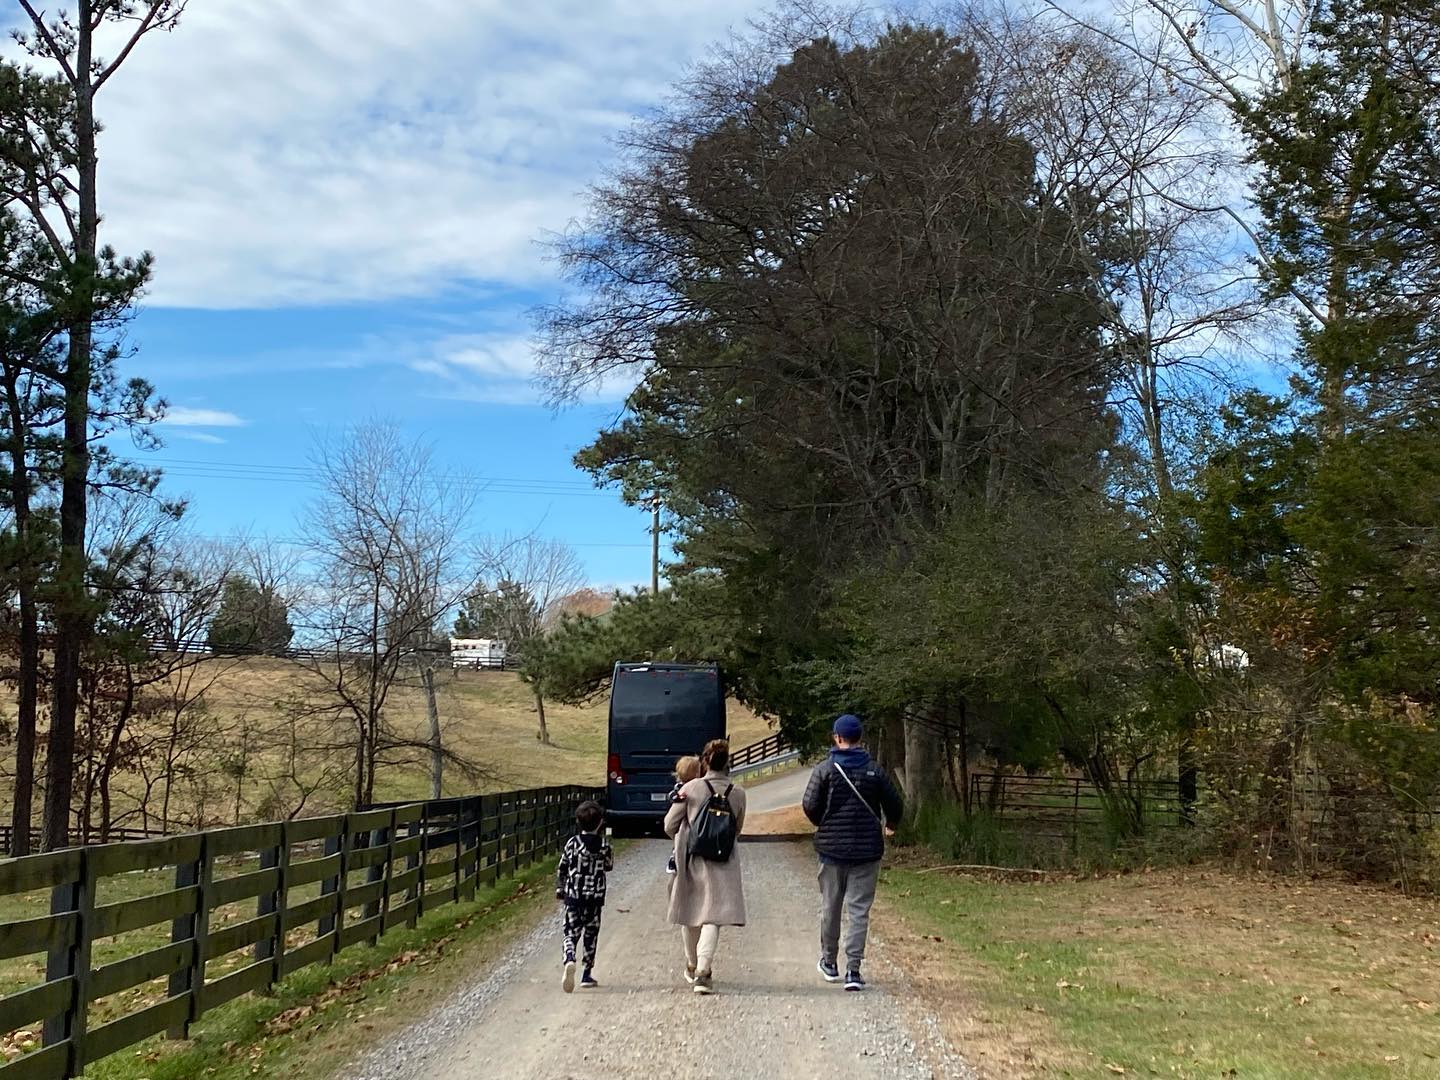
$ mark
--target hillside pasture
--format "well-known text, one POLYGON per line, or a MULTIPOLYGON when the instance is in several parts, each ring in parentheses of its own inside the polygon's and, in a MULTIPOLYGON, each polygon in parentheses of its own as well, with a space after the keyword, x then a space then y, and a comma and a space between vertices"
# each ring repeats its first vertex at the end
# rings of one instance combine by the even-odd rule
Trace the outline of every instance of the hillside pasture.
MULTIPOLYGON (((345 810, 351 800, 352 731, 342 716, 324 709, 335 702, 320 674, 292 661, 270 658, 205 660, 191 677, 197 699, 184 715, 190 730, 179 753, 165 753, 172 718, 162 711, 131 723, 121 764, 113 781, 111 825, 176 831, 345 810), (167 776, 171 787, 168 811, 164 807, 167 776)), ((443 745, 472 769, 446 763, 443 794, 485 793, 568 783, 600 784, 605 776, 607 698, 579 706, 546 703, 550 745, 540 743, 534 700, 528 687, 512 672, 440 670, 435 679, 443 745)), ((424 693, 417 678, 407 678, 392 689, 385 712, 389 726, 412 745, 387 753, 375 787, 377 802, 430 797, 429 756, 424 744, 429 730, 424 693)), ((733 700, 728 707, 730 735, 737 746, 758 740, 772 731, 766 722, 733 700)), ((9 773, 0 777, 0 797, 8 808, 11 795, 9 773)), ((77 777, 77 799, 83 798, 88 774, 77 777)))

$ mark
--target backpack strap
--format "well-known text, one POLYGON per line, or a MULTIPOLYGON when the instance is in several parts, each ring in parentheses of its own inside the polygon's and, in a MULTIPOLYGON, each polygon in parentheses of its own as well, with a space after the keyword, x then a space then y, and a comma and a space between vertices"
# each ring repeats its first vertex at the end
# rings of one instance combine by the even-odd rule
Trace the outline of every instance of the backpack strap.
POLYGON ((861 794, 856 786, 839 764, 832 761, 833 767, 845 781, 857 798, 883 827, 884 821, 882 817, 861 794))

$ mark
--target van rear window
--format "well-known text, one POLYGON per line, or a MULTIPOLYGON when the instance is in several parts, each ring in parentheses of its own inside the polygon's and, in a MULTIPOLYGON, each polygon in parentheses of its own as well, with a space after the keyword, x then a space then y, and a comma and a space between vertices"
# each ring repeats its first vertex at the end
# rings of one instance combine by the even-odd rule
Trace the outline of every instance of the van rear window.
POLYGON ((661 671, 620 672, 617 676, 612 694, 611 726, 613 731, 665 728, 690 728, 708 723, 716 716, 718 696, 716 676, 709 672, 669 672, 661 671))

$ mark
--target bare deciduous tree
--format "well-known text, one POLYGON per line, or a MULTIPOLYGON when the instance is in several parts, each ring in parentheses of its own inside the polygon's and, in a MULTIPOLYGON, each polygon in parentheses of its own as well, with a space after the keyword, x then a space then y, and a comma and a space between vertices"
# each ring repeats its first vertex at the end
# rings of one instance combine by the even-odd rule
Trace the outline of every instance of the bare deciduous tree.
MULTIPOLYGON (((373 802, 378 771, 385 766, 411 763, 430 747, 428 740, 387 723, 386 711, 391 692, 419 653, 437 650, 440 621, 475 587, 470 540, 464 532, 476 499, 472 485, 449 483, 435 468, 428 448, 405 441, 394 426, 373 422, 317 447, 314 462, 323 489, 303 524, 315 576, 301 604, 301 633, 318 653, 300 662, 325 686, 324 700, 307 702, 303 708, 332 720, 332 751, 347 750, 351 759, 353 804, 358 807, 373 802)), ((447 759, 471 765, 449 753, 447 759)))
MULTIPOLYGON (((1037 152, 1037 169, 1049 203, 1072 216, 1072 227, 1096 252, 1097 274, 1109 297, 1106 336, 1117 360, 1114 400, 1142 463, 1135 506, 1147 519, 1157 591, 1167 597, 1171 618, 1191 646, 1197 641, 1199 620, 1186 601, 1191 570, 1176 492, 1189 461, 1175 435, 1196 425, 1198 414, 1232 389, 1231 355, 1267 312, 1244 246, 1224 208, 1226 186, 1243 168, 1209 92, 1173 76, 1161 42, 1117 44, 1105 34, 1068 23, 1058 25, 991 15, 973 22, 972 35, 981 46, 1008 108, 1037 152)), ((1192 715, 1179 724, 1182 801, 1192 806, 1196 795, 1192 715)))

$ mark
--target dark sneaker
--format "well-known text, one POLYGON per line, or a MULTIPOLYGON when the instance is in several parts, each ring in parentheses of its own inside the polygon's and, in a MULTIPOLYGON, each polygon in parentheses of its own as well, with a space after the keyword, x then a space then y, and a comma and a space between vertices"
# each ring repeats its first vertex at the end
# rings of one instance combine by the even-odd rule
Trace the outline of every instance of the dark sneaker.
POLYGON ((847 991, 861 991, 865 989, 865 983, 858 969, 852 968, 846 973, 844 988, 847 991))
POLYGON ((712 975, 708 972, 697 972, 694 981, 693 988, 693 992, 697 994, 709 995, 714 992, 712 984, 712 975))
POLYGON ((677 874, 677 863, 674 855, 672 854, 667 862, 666 873, 670 875, 674 875, 677 874))
POLYGON ((822 958, 817 965, 817 969, 824 979, 830 983, 839 982, 841 977, 837 965, 834 961, 828 961, 822 958))
POLYGON ((576 981, 576 962, 572 960, 565 962, 562 980, 562 989, 566 994, 574 992, 576 981))
POLYGON ((583 973, 579 983, 580 989, 590 989, 597 988, 600 984, 594 978, 590 970, 586 969, 583 973))

